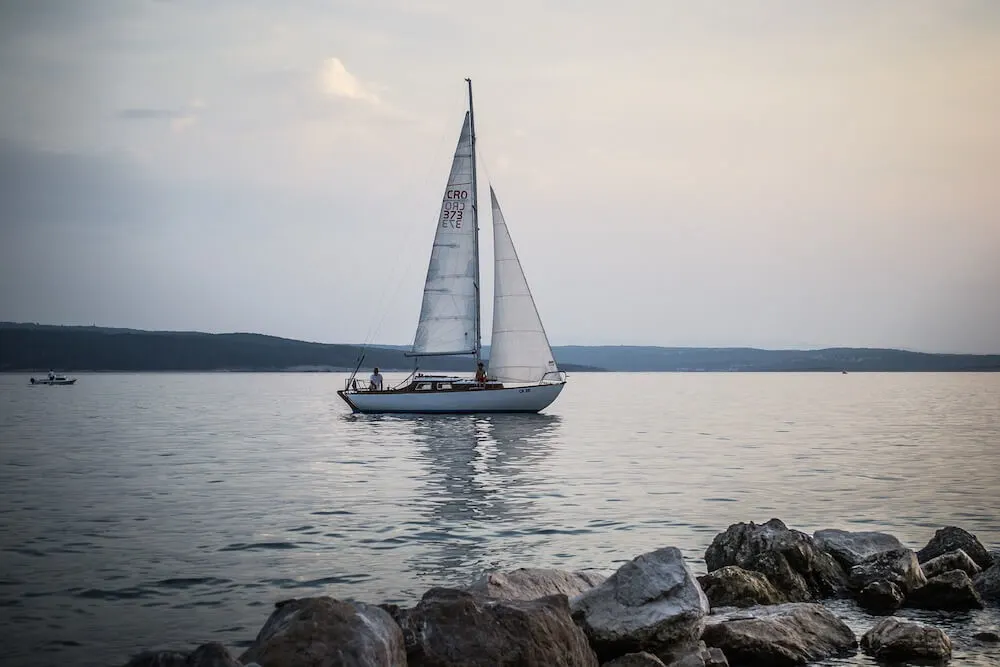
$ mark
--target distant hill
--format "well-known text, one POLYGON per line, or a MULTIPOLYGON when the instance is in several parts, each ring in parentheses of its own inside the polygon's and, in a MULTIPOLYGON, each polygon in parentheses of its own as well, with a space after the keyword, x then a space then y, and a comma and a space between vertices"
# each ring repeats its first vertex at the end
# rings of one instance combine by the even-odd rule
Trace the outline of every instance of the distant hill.
MULTIPOLYGON (((252 371, 304 370, 354 370, 362 353, 361 345, 327 344, 301 341, 251 333, 212 334, 197 332, 148 331, 115 328, 14 323, 0 323, 0 371, 43 371, 51 368, 63 371, 195 371, 219 370, 252 371)), ((364 352, 363 368, 377 366, 384 370, 412 370, 415 360, 404 355, 403 350, 383 347, 368 347, 364 352)), ((470 357, 426 357, 419 363, 423 370, 472 372, 470 357)), ((570 363, 564 368, 568 371, 601 370, 570 363)))
POLYGON ((567 363, 585 363, 615 371, 743 371, 748 372, 809 371, 1000 371, 1000 355, 941 354, 914 352, 895 349, 863 348, 830 348, 814 350, 769 350, 753 348, 696 348, 633 346, 561 346, 553 349, 558 360, 567 363))
MULTIPOLYGON (((147 331, 133 329, 15 323, 0 323, 0 371, 43 371, 51 368, 61 371, 205 371, 352 370, 358 363, 362 346, 355 344, 323 344, 248 333, 211 334, 198 332, 147 331)), ((753 348, 686 348, 643 346, 557 346, 552 350, 560 368, 570 372, 595 371, 728 371, 759 372, 814 371, 1000 371, 1000 355, 932 354, 891 349, 835 348, 816 350, 768 350, 753 348)), ((385 370, 412 370, 414 360, 403 355, 408 346, 383 345, 366 348, 363 368, 378 366, 385 370)), ((421 369, 433 371, 471 371, 469 357, 430 357, 421 360, 421 369)))

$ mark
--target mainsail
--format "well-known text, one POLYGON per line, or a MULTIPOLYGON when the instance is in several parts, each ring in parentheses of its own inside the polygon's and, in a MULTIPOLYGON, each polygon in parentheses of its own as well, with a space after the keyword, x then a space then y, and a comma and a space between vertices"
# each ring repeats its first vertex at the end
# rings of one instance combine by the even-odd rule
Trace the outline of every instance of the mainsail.
POLYGON ((413 355, 473 354, 478 352, 477 321, 479 298, 477 287, 477 217, 474 207, 474 162, 473 139, 470 114, 467 111, 456 149, 450 174, 442 201, 437 228, 426 277, 421 310, 412 350, 413 355))
POLYGON ((548 374, 558 371, 552 352, 494 191, 490 186, 494 236, 494 299, 492 335, 489 364, 489 375, 502 382, 517 383, 533 383, 541 381, 548 374))

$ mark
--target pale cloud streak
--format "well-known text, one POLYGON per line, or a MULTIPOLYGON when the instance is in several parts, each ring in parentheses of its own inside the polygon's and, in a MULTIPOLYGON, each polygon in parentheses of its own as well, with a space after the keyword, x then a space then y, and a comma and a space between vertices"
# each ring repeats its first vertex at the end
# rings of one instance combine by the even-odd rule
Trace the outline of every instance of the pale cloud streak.
POLYGON ((358 78, 348 71, 340 59, 336 57, 331 57, 324 61, 320 71, 321 88, 325 94, 336 97, 340 97, 367 102, 373 104, 379 104, 379 98, 366 85, 361 83, 358 78))

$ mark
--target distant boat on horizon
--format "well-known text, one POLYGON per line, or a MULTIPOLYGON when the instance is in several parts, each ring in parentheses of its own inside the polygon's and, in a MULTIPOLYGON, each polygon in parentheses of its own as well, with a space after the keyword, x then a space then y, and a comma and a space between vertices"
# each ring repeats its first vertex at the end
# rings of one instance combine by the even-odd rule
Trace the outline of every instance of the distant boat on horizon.
POLYGON ((488 372, 482 362, 480 268, 474 113, 471 82, 468 78, 468 105, 441 205, 424 288, 422 306, 411 350, 405 354, 416 359, 429 356, 473 355, 477 371, 475 379, 449 375, 424 375, 417 369, 398 387, 385 389, 357 377, 361 361, 338 395, 357 413, 459 413, 538 412, 551 404, 559 395, 566 383, 566 375, 558 368, 492 185, 490 190, 494 238, 494 298, 492 336, 488 372))
POLYGON ((75 384, 77 378, 70 378, 50 372, 48 377, 39 379, 31 377, 29 381, 30 385, 66 386, 75 384))

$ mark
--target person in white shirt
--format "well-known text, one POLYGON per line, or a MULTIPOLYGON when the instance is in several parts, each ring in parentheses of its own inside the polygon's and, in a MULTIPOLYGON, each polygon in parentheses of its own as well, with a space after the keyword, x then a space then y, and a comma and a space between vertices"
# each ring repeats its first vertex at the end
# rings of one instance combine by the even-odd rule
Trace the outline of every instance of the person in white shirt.
POLYGON ((382 390, 383 384, 383 377, 380 373, 378 367, 375 367, 373 372, 370 378, 370 384, 371 390, 376 391, 382 390))

